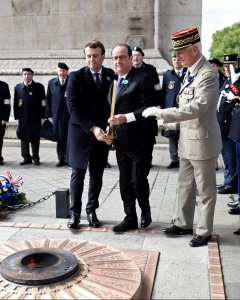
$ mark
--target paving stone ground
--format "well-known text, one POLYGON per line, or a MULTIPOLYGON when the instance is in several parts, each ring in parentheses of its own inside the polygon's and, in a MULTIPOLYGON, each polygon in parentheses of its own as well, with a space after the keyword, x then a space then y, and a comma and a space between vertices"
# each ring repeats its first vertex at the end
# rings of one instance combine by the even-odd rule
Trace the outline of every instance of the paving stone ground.
MULTIPOLYGON (((176 238, 166 238, 161 229, 170 224, 177 201, 177 192, 178 169, 169 170, 165 168, 170 162, 168 149, 167 145, 157 144, 153 153, 153 167, 149 175, 151 194, 150 198, 153 222, 147 230, 139 230, 117 235, 112 232, 111 227, 123 219, 124 213, 119 191, 118 178, 118 170, 114 152, 110 152, 109 158, 112 168, 104 170, 103 187, 100 199, 100 206, 97 212, 99 218, 103 223, 103 228, 99 230, 90 230, 87 225, 85 207, 87 198, 88 174, 86 176, 83 197, 83 209, 81 219, 82 228, 73 232, 66 228, 67 219, 56 218, 56 207, 55 196, 32 207, 19 210, 11 213, 5 218, 0 220, 0 241, 7 241, 52 238, 76 238, 103 243, 118 248, 154 250, 161 252, 151 299, 222 299, 221 286, 221 277, 217 274, 222 271, 226 299, 240 299, 240 274, 239 270, 240 260, 239 249, 240 237, 232 233, 240 227, 240 220, 238 216, 230 216, 227 212, 227 202, 230 201, 229 195, 219 195, 217 201, 214 225, 214 232, 218 237, 218 242, 211 247, 219 246, 220 259, 216 258, 216 249, 208 253, 211 249, 206 246, 198 248, 191 248, 188 244, 192 236, 187 236, 176 238)), ((3 154, 6 164, 0 167, 0 174, 10 171, 13 176, 21 175, 24 179, 24 185, 20 190, 26 192, 28 200, 35 201, 60 188, 69 188, 71 167, 56 168, 57 159, 55 147, 55 143, 42 141, 40 150, 41 166, 28 165, 20 166, 21 159, 19 143, 5 140, 4 143, 3 154)), ((223 183, 223 170, 221 157, 219 159, 220 168, 217 172, 217 183, 223 183)), ((195 220, 198 215, 198 206, 196 206, 195 220)), ((138 214, 140 219, 140 212, 138 208, 138 214)))

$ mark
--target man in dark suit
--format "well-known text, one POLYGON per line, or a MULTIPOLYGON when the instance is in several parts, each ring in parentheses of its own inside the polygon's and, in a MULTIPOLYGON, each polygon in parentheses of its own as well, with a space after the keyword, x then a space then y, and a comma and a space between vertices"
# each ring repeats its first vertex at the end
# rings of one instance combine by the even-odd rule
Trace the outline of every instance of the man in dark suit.
POLYGON ((40 83, 33 81, 33 70, 29 68, 23 68, 22 71, 23 78, 23 82, 17 85, 14 90, 14 117, 18 124, 17 132, 17 136, 21 141, 21 154, 24 160, 19 164, 22 165, 31 164, 33 159, 34 165, 40 165, 39 151, 40 141, 40 137, 39 135, 41 127, 41 123, 44 121, 45 109, 45 93, 44 86, 40 83), (32 156, 30 155, 29 146, 30 142, 32 149, 32 156))
POLYGON ((0 81, 0 165, 2 165, 4 164, 4 160, 2 156, 3 139, 5 134, 6 127, 6 123, 8 122, 10 114, 11 107, 10 102, 10 93, 8 84, 2 81, 0 81))
MULTIPOLYGON (((176 53, 174 50, 172 53, 172 62, 173 68, 163 73, 163 79, 160 100, 160 104, 161 108, 178 107, 177 98, 178 94, 180 90, 181 84, 186 73, 187 68, 183 68, 180 60, 176 57, 176 53)), ((178 146, 179 134, 179 130, 170 130, 166 129, 162 131, 162 135, 169 139, 169 149, 171 162, 167 167, 168 169, 177 168, 179 167, 178 146)))
POLYGON ((53 124, 53 132, 54 138, 57 142, 57 153, 59 162, 56 165, 56 167, 60 167, 66 165, 66 150, 68 129, 69 119, 69 114, 66 99, 67 95, 66 90, 68 79, 68 73, 69 67, 64 63, 58 63, 58 76, 50 80, 48 84, 46 102, 45 117, 50 120, 53 124))
POLYGON ((102 179, 104 168, 106 164, 109 148, 112 142, 105 136, 105 131, 110 113, 110 107, 107 101, 107 96, 110 84, 115 75, 113 71, 102 66, 105 56, 105 50, 104 46, 101 42, 94 40, 86 45, 84 51, 87 65, 79 70, 70 73, 67 88, 67 103, 70 116, 69 128, 67 146, 67 162, 72 168, 71 180, 70 187, 71 191, 70 218, 68 222, 69 228, 77 228, 80 222, 80 218, 82 203, 82 195, 86 170, 88 166, 90 179, 89 181, 88 200, 86 208, 88 222, 91 227, 98 227, 101 225, 98 219, 95 211, 99 206, 98 198, 102 187, 102 179))
MULTIPOLYGON (((141 209, 141 227, 145 228, 152 222, 149 201, 149 185, 147 177, 150 169, 152 156, 153 146, 155 142, 155 138, 154 125, 155 119, 143 119, 142 114, 143 110, 155 103, 154 92, 154 88, 150 77, 144 73, 137 70, 132 66, 132 52, 130 47, 125 44, 118 44, 112 50, 112 57, 115 69, 118 75, 118 84, 115 109, 115 115, 109 119, 109 123, 114 126, 116 133, 116 143, 115 141, 117 162, 120 170, 120 191, 126 216, 121 223, 113 227, 113 231, 120 232, 138 228, 138 220, 136 210, 136 198, 141 209)), ((108 101, 111 102, 113 89, 111 87, 108 101)))

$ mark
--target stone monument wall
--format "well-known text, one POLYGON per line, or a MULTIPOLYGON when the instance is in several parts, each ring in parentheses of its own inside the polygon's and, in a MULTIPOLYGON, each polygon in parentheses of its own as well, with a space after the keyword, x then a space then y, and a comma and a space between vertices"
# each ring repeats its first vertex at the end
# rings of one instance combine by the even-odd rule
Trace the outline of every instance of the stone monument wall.
POLYGON ((34 71, 34 80, 41 82, 47 88, 48 80, 55 76, 58 62, 64 62, 69 65, 70 71, 78 69, 85 65, 85 61, 83 53, 84 45, 89 41, 96 38, 102 41, 106 48, 106 58, 103 64, 108 67, 112 67, 111 54, 111 48, 117 43, 122 42, 127 43, 131 46, 139 46, 145 51, 145 62, 155 65, 161 78, 163 72, 169 68, 171 45, 170 34, 179 30, 192 26, 201 28, 202 0, 69 0, 0 0, 0 78, 9 84, 13 100, 13 91, 16 84, 22 81, 21 72, 22 67, 31 67, 34 71))

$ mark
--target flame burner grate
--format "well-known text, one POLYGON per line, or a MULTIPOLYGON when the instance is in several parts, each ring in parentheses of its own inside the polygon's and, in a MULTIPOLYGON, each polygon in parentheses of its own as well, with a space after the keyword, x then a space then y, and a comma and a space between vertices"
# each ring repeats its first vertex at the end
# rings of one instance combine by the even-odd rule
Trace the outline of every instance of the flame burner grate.
POLYGON ((1 276, 9 281, 19 284, 28 285, 42 285, 54 283, 64 280, 68 278, 77 272, 78 268, 78 261, 75 255, 68 251, 59 249, 51 248, 35 248, 19 251, 8 256, 2 261, 1 266, 1 276))

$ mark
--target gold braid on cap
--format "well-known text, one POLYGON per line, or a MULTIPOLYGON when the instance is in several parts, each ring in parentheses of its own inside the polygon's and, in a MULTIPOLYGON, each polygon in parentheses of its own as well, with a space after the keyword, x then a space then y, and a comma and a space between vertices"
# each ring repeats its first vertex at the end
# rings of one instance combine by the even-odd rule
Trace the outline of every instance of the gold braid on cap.
POLYGON ((196 40, 200 39, 199 33, 197 33, 194 35, 189 37, 183 38, 182 38, 179 40, 172 40, 172 43, 174 47, 185 46, 192 44, 192 42, 196 41, 196 40))

